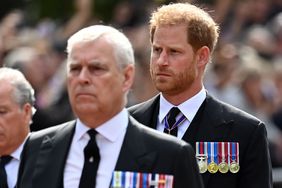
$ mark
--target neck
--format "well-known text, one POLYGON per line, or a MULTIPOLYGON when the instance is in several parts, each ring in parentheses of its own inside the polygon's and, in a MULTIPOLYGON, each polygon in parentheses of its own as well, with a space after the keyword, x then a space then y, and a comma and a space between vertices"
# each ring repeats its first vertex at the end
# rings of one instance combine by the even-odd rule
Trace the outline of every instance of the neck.
POLYGON ((176 106, 177 106, 188 100, 194 96, 198 93, 200 92, 203 87, 201 84, 199 87, 188 90, 178 93, 172 93, 174 94, 166 93, 162 92, 163 97, 172 104, 176 106))

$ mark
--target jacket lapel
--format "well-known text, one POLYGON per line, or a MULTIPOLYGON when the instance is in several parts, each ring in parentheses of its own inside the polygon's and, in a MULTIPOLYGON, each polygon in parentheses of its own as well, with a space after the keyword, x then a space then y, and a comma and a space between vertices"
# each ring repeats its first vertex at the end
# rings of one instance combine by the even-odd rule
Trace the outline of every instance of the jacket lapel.
POLYGON ((156 152, 154 151, 148 151, 145 144, 144 137, 143 139, 141 132, 144 130, 140 130, 140 128, 136 120, 135 120, 131 117, 130 116, 130 120, 120 153, 116 166, 115 170, 124 171, 146 172, 153 170, 151 168, 152 164, 156 159, 156 152))
POLYGON ((69 150, 70 145, 74 132, 75 123, 74 121, 59 129, 58 129, 54 137, 45 136, 41 144, 35 167, 34 187, 48 188, 51 187, 60 187, 63 182, 63 172, 67 155, 69 150))
POLYGON ((222 107, 215 99, 208 95, 207 96, 205 100, 199 109, 189 127, 185 133, 182 139, 190 143, 193 147, 195 150, 195 142, 200 141, 222 141, 226 140, 229 136, 232 128, 233 121, 226 120, 224 111, 223 111, 222 107))
POLYGON ((145 125, 154 129, 156 129, 157 126, 159 109, 160 103, 159 105, 160 94, 157 95, 151 99, 145 102, 135 106, 133 111, 131 111, 133 117, 139 122, 145 125), (142 106, 140 109, 139 106, 142 106))

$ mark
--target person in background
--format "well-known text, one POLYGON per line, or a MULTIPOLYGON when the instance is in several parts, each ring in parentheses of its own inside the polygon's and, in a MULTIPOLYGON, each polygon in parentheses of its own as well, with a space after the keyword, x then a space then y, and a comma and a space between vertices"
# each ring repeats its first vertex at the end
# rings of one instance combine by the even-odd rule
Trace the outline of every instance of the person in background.
POLYGON ((35 111, 33 105, 35 100, 34 95, 34 91, 30 84, 21 72, 15 69, 3 67, 0 70, 0 188, 14 188, 16 184, 17 180, 17 175, 20 162, 20 157, 24 143, 28 136, 30 131, 29 127, 31 122, 32 116, 35 111))
POLYGON ((272 170, 269 153, 266 129, 264 123, 260 120, 232 106, 222 102, 211 96, 206 90, 203 83, 203 79, 207 65, 210 61, 219 36, 219 27, 207 12, 200 8, 188 3, 176 3, 162 6, 152 13, 150 24, 151 56, 150 69, 152 80, 155 86, 160 93, 147 101, 129 108, 130 114, 138 121, 150 127, 175 136, 191 144, 195 149, 199 167, 206 188, 268 188, 272 187, 272 170), (171 123, 170 119, 175 119, 171 123))
POLYGON ((20 167, 17 188, 42 188, 71 187, 88 188, 125 187, 139 187, 139 185, 172 187, 179 188, 187 187, 202 188, 203 186, 193 149, 190 145, 171 136, 165 136, 140 124, 129 115, 125 107, 127 100, 127 94, 134 80, 134 54, 131 44, 126 36, 112 27, 103 25, 95 25, 80 30, 69 38, 67 48, 68 55, 67 66, 67 85, 70 102, 73 111, 78 119, 69 122, 40 131, 31 134, 25 146, 20 167))

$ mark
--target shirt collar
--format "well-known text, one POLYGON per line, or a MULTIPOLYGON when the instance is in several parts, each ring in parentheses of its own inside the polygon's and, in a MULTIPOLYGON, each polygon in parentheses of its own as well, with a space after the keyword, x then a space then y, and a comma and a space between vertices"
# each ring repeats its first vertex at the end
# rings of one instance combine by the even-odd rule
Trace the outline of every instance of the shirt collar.
MULTIPOLYGON (((190 122, 192 121, 198 110, 205 99, 206 97, 206 92, 204 86, 198 93, 191 98, 177 106, 181 112, 188 120, 190 122)), ((164 98, 162 94, 161 93, 160 97, 159 120, 159 122, 162 122, 172 107, 176 106, 172 104, 164 98)))
MULTIPOLYGON (((123 131, 125 131, 128 125, 129 119, 127 110, 124 108, 123 110, 116 115, 95 129, 99 134, 100 135, 104 137, 108 140, 112 142, 116 141, 123 131)), ((77 120, 75 131, 74 140, 77 141, 81 139, 86 133, 90 128, 88 127, 84 124, 78 119, 77 120)))
POLYGON ((22 143, 15 151, 10 154, 11 157, 12 155, 13 159, 14 159, 18 160, 19 162, 21 154, 21 153, 23 149, 23 147, 27 138, 27 136, 24 141, 22 143))

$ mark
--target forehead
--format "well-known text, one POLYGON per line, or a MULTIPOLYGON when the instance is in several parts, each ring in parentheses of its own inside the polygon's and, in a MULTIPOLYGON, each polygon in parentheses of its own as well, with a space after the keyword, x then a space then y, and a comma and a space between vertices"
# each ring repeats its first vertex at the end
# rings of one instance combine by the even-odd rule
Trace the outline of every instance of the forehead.
POLYGON ((0 104, 7 102, 7 99, 12 99, 11 94, 12 96, 12 92, 14 88, 9 81, 5 80, 0 80, 0 104))
POLYGON ((6 79, 0 79, 0 89, 1 87, 0 92, 2 93, 6 93, 12 90, 13 88, 13 87, 10 81, 6 79))
POLYGON ((89 41, 83 42, 85 41, 75 43, 72 48, 69 55, 71 59, 76 60, 86 59, 93 58, 113 58, 114 54, 114 50, 112 44, 104 37, 100 37, 93 41, 89 41))
POLYGON ((176 44, 180 42, 184 43, 188 43, 187 36, 187 26, 183 24, 179 24, 181 25, 166 25, 158 26, 155 31, 153 43, 161 43, 165 41, 167 43, 174 43, 176 44))

